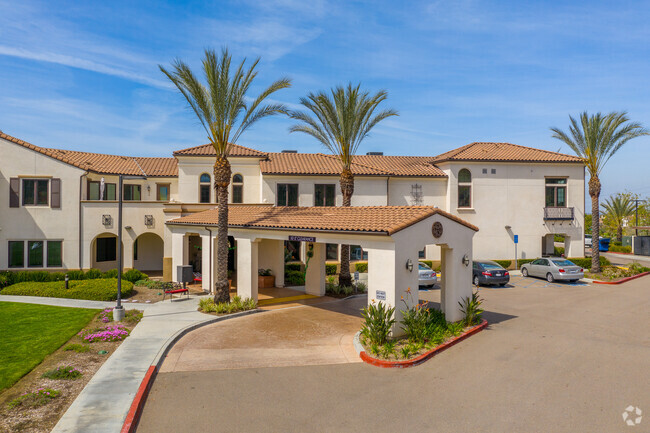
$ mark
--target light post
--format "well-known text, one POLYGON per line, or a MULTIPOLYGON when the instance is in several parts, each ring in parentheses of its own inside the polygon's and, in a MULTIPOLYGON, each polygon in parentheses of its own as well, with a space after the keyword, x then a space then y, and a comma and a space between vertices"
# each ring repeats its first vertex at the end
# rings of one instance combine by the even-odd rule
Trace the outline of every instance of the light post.
POLYGON ((121 302, 121 287, 123 267, 122 235, 123 198, 123 179, 146 179, 146 176, 129 176, 119 175, 118 223, 118 244, 117 248, 118 252, 118 264, 117 287, 117 299, 116 306, 113 310, 113 321, 120 321, 125 317, 125 312, 121 302))

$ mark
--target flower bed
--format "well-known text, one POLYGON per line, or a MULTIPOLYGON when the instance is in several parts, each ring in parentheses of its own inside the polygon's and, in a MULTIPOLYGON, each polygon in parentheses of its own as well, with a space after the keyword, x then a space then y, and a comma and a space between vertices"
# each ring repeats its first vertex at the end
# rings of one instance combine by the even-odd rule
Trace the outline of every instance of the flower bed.
POLYGON ((32 392, 27 392, 9 402, 8 405, 9 408, 15 408, 20 406, 29 407, 38 407, 46 405, 49 401, 59 397, 61 391, 54 390, 50 388, 42 388, 42 387, 32 392))
POLYGON ((622 266, 604 266, 601 271, 602 272, 597 274, 593 273, 585 273, 585 277, 593 279, 597 282, 614 282, 618 280, 622 280, 642 274, 650 272, 650 268, 641 266, 637 263, 632 263, 626 267, 622 266))
POLYGON ((89 331, 83 331, 78 335, 82 336, 83 341, 87 343, 102 342, 111 342, 124 340, 129 335, 130 331, 121 324, 117 324, 115 325, 108 325, 102 328, 89 331))

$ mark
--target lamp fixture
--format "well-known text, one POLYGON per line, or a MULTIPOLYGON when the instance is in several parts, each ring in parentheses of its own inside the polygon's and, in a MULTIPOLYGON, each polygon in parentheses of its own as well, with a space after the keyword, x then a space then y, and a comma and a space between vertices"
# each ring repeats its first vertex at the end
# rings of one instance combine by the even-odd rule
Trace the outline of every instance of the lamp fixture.
POLYGON ((409 258, 406 263, 406 269, 410 272, 414 271, 413 270, 413 261, 409 258))
POLYGON ((469 256, 466 254, 465 254, 462 259, 462 262, 466 267, 469 266, 470 260, 469 261, 469 256))
POLYGON ((511 228, 511 226, 510 225, 506 225, 505 228, 506 230, 510 230, 511 228))

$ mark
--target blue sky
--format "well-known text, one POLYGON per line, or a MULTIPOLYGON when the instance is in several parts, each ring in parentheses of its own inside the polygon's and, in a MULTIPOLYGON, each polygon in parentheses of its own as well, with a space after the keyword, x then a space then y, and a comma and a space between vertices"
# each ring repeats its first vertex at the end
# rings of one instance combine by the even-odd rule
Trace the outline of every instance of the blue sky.
MULTIPOLYGON (((390 93, 387 105, 400 111, 400 116, 381 123, 363 144, 361 151, 383 151, 388 154, 435 155, 473 141, 503 141, 568 153, 570 149, 550 137, 549 126, 567 128, 569 113, 627 110, 631 118, 650 127, 650 27, 646 24, 650 3, 621 1, 543 2, 456 0, 434 1, 361 1, 291 0, 188 2, 139 1, 133 2, 0 1, 0 130, 38 145, 95 152, 150 156, 169 156, 173 150, 204 143, 205 135, 183 100, 157 68, 179 57, 197 68, 205 47, 229 47, 237 60, 261 56, 259 79, 253 93, 281 76, 293 78, 293 87, 273 96, 295 108, 299 98, 310 91, 325 90, 348 81, 359 82, 370 91, 385 89, 390 93)), ((603 196, 627 190, 650 196, 650 136, 629 142, 610 162, 603 173, 603 196)), ((287 132, 292 122, 284 117, 264 120, 242 136, 239 144, 270 151, 286 149, 314 152, 324 151, 311 137, 287 132)))

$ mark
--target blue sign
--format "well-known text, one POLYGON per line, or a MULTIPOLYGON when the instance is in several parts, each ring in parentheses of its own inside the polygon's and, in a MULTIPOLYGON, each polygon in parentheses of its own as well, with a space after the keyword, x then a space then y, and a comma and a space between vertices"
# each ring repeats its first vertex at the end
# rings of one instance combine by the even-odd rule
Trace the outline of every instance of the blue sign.
POLYGON ((518 235, 514 235, 514 243, 517 244, 518 242, 518 235))

